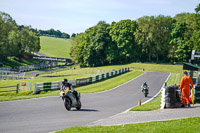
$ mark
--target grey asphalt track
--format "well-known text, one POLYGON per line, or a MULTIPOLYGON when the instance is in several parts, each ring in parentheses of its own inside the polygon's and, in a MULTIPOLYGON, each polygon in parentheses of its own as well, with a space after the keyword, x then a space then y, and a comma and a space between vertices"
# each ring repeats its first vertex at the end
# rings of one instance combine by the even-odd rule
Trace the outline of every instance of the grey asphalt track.
POLYGON ((109 91, 99 93, 89 94, 82 94, 81 97, 82 105, 82 109, 79 111, 72 109, 72 111, 67 111, 64 107, 62 100, 58 97, 34 98, 36 99, 21 100, 4 102, 0 102, 0 133, 43 133, 50 132, 63 129, 74 126, 87 126, 95 121, 109 117, 115 115, 124 111, 131 107, 138 105, 138 98, 143 102, 153 97, 161 88, 169 75, 169 73, 152 72, 148 72, 135 79, 121 86, 109 91), (146 99, 140 90, 141 84, 146 81, 150 88, 150 93, 146 99))

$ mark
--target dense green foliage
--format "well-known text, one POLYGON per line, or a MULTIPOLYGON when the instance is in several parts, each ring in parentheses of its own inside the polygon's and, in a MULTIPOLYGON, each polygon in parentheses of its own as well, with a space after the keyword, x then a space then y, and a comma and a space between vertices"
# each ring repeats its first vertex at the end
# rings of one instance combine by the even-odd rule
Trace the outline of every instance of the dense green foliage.
POLYGON ((109 24, 104 21, 101 21, 96 25, 88 29, 83 33, 80 34, 73 38, 72 46, 71 51, 71 56, 74 61, 82 66, 98 66, 102 65, 111 64, 126 63, 134 61, 145 62, 169 62, 174 63, 178 62, 180 63, 188 61, 190 57, 192 49, 200 50, 200 9, 199 4, 195 10, 197 14, 191 13, 182 13, 178 14, 173 18, 169 16, 165 16, 161 15, 157 16, 145 16, 138 19, 137 21, 133 20, 123 20, 109 24))
POLYGON ((49 29, 51 30, 40 30, 38 31, 40 36, 47 36, 61 38, 70 39, 70 35, 66 33, 62 32, 59 30, 49 29))
POLYGON ((20 26, 16 24, 15 19, 14 21, 10 15, 3 12, 0 12, 0 61, 4 60, 5 59, 10 56, 16 56, 20 58, 24 55, 25 51, 31 52, 34 51, 39 51, 40 47, 40 42, 39 37, 36 30, 31 30, 33 29, 29 26, 20 26))

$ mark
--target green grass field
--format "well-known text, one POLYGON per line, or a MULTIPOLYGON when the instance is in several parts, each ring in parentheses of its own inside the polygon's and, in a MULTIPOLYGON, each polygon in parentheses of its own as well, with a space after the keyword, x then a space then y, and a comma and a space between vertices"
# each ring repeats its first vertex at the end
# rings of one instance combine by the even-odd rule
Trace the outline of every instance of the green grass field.
POLYGON ((188 118, 175 120, 165 121, 159 121, 142 123, 134 124, 129 124, 117 126, 103 126, 85 127, 76 127, 68 128, 64 130, 55 132, 58 133, 199 133, 200 129, 200 117, 195 117, 197 118, 188 118))
POLYGON ((131 68, 131 69, 136 70, 142 70, 144 68, 145 71, 150 72, 166 72, 177 73, 181 73, 182 71, 183 66, 181 65, 177 65, 161 64, 156 64, 140 63, 132 63, 127 65, 132 67, 131 68))
POLYGON ((71 44, 70 41, 72 40, 68 40, 60 38, 55 38, 51 37, 41 36, 40 38, 40 42, 41 48, 39 52, 51 57, 69 58, 70 58, 69 52, 70 53, 71 44))

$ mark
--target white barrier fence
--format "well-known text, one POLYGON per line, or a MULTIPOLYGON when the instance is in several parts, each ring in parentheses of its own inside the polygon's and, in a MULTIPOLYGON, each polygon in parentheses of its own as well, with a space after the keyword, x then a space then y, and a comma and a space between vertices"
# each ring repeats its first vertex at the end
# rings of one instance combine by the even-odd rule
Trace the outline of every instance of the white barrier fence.
MULTIPOLYGON (((96 82, 102 80, 112 77, 116 76, 123 73, 127 72, 131 69, 128 67, 127 68, 123 68, 118 70, 106 73, 97 75, 98 76, 83 78, 74 80, 70 80, 69 83, 70 83, 74 86, 79 86, 87 84, 96 82)), ((60 89, 61 82, 47 82, 45 83, 36 83, 35 86, 34 90, 34 94, 36 94, 40 93, 40 91, 56 90, 60 89)))
POLYGON ((162 88, 161 93, 161 106, 160 104, 161 108, 159 109, 164 109, 165 107, 165 88, 162 88))

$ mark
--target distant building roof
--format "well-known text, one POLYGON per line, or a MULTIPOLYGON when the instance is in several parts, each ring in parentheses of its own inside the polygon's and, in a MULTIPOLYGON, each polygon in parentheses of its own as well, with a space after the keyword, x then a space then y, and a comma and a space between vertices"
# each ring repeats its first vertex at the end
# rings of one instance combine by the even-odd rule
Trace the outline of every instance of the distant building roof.
POLYGON ((183 63, 183 70, 189 70, 196 71, 200 71, 200 66, 194 64, 188 63, 183 63))

